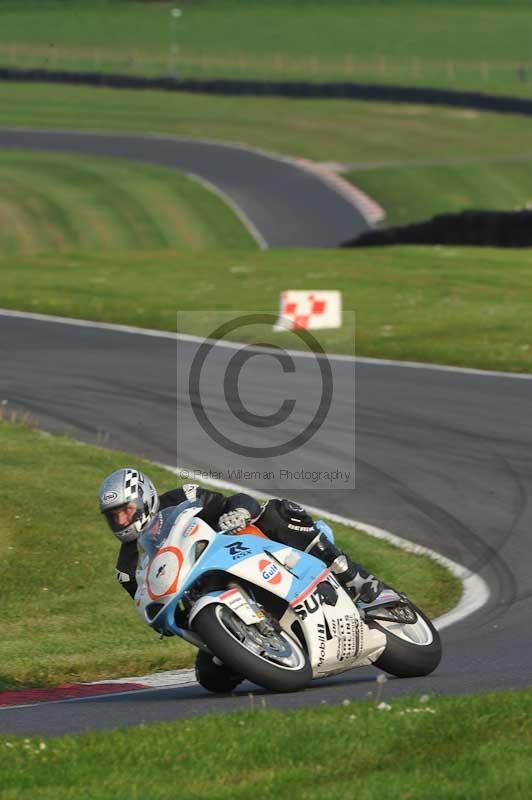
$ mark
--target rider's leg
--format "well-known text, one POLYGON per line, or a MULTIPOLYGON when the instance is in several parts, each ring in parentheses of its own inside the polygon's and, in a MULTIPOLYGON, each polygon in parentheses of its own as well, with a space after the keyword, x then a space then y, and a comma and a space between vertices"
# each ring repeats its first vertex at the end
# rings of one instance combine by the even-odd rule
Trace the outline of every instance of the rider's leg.
POLYGON ((332 571, 343 586, 348 590, 350 594, 363 602, 375 602, 383 591, 389 588, 333 544, 323 531, 327 526, 319 521, 315 522, 305 509, 292 501, 274 499, 266 503, 260 516, 255 524, 271 538, 310 553, 323 561, 332 571))
POLYGON ((306 552, 319 558, 329 567, 342 586, 346 588, 353 597, 367 603, 375 601, 384 589, 390 588, 372 574, 366 571, 362 565, 356 562, 347 554, 330 541, 325 534, 318 532, 311 543, 305 548, 306 552))

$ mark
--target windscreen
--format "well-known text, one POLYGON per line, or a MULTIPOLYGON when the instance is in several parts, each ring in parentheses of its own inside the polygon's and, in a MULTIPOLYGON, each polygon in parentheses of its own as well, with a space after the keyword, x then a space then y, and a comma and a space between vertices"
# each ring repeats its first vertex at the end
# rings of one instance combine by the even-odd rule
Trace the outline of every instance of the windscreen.
POLYGON ((177 519, 183 512, 195 508, 199 514, 200 508, 197 502, 186 500, 178 505, 169 508, 163 509, 158 513, 151 524, 144 531, 138 540, 139 549, 148 555, 150 560, 160 548, 163 547, 177 519))

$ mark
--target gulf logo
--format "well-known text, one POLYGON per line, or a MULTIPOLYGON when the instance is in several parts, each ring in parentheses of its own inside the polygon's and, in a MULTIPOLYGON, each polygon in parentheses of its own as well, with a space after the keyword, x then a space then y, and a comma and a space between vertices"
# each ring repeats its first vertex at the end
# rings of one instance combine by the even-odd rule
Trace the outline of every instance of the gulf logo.
POLYGON ((282 574, 278 567, 271 561, 266 559, 259 560, 259 568, 263 579, 272 584, 279 584, 282 580, 282 574))

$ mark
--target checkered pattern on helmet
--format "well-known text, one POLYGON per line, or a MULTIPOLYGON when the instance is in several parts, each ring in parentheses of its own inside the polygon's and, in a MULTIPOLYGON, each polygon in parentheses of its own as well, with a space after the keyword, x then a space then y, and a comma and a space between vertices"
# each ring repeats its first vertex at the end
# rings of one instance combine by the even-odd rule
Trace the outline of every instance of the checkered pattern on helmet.
POLYGON ((124 498, 126 502, 137 498, 138 494, 139 473, 137 471, 127 470, 126 472, 124 484, 124 498))
POLYGON ((144 487, 138 485, 138 496, 144 500, 144 505, 142 514, 139 520, 135 524, 140 533, 148 523, 153 519, 159 508, 159 499, 155 488, 149 478, 142 473, 138 473, 138 478, 139 484, 144 484, 144 487))

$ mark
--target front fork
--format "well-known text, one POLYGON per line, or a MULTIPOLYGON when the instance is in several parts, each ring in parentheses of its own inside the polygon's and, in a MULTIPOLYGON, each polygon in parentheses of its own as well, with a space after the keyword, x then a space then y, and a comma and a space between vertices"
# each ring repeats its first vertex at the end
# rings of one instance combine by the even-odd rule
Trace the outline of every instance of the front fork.
POLYGON ((192 626, 193 621, 200 611, 208 605, 213 604, 221 604, 225 605, 238 617, 247 625, 259 624, 265 620, 266 616, 261 607, 237 584, 231 584, 228 588, 220 590, 214 590, 203 596, 193 605, 189 615, 189 625, 192 626))

